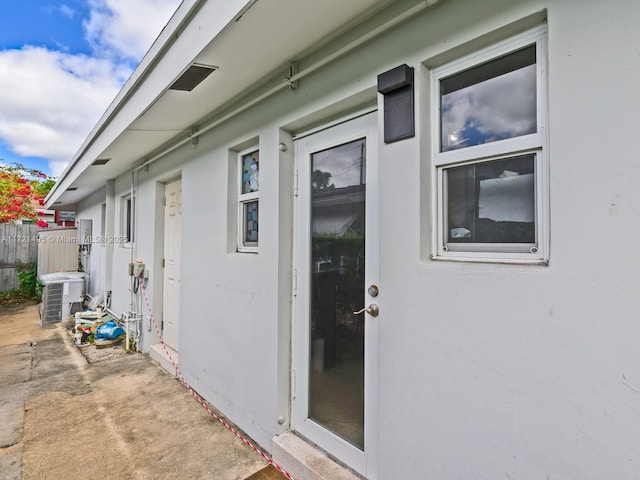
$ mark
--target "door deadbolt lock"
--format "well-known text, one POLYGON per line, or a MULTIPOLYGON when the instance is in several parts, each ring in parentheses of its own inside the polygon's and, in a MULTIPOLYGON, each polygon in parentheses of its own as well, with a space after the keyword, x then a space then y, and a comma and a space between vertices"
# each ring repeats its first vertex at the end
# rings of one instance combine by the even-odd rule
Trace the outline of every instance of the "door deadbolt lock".
POLYGON ((353 312, 354 316, 355 315, 361 314, 365 312, 372 316, 373 317, 377 317, 379 313, 379 307, 375 304, 371 303, 368 307, 363 308, 360 310, 353 312))

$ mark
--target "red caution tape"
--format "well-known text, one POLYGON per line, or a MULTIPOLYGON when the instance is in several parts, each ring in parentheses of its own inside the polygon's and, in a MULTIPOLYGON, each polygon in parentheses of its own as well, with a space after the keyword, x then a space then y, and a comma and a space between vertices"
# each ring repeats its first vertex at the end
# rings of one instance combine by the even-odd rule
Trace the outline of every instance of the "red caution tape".
POLYGON ((160 340, 164 350, 171 363, 176 370, 179 380, 187 389, 190 393, 207 412, 212 417, 231 432, 247 446, 266 460, 271 465, 289 480, 295 480, 293 476, 279 465, 268 455, 256 446, 211 409, 209 406, 197 392, 195 392, 185 379, 181 371, 165 344, 149 302, 144 286, 144 282, 140 282, 140 290, 143 296, 156 333, 160 340))

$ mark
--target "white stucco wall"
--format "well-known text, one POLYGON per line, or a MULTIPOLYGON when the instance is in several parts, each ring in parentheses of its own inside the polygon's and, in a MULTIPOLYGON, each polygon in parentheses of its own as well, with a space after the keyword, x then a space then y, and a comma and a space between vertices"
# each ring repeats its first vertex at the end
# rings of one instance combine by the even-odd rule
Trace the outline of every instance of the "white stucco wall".
POLYGON ((422 125, 415 139, 381 148, 380 221, 385 233, 381 236, 380 359, 380 478, 455 478, 577 478, 637 478, 640 440, 637 367, 640 356, 635 340, 639 337, 637 257, 630 232, 637 232, 640 197, 629 175, 638 157, 628 142, 612 140, 631 138, 635 121, 631 106, 639 102, 635 79, 638 73, 637 34, 633 28, 640 14, 636 3, 623 2, 615 7, 599 2, 451 2, 434 11, 422 31, 449 29, 437 46, 426 48, 423 58, 503 26, 541 8, 548 8, 551 244, 550 264, 546 267, 441 262, 424 259, 430 248, 432 221, 422 200, 431 168, 428 154, 416 155, 420 145, 427 145, 428 126, 422 125), (407 219, 423 218, 422 225, 407 219))
MULTIPOLYGON (((637 340, 640 336, 636 243, 640 198, 635 179, 640 164, 630 140, 635 138, 637 92, 640 5, 632 1, 605 2, 462 0, 445 3, 300 82, 299 90, 283 92, 201 137, 197 146, 184 146, 136 175, 137 224, 134 256, 147 262, 153 308, 161 312, 162 184, 182 177, 183 210, 180 368, 194 388, 268 449, 280 414, 289 422, 289 349, 291 322, 292 177, 293 146, 280 129, 309 126, 318 111, 328 120, 349 103, 376 103, 376 75, 405 62, 416 69, 416 137, 389 145, 380 144, 380 318, 378 398, 379 457, 377 478, 634 479, 640 469, 640 351, 637 340), (548 19, 549 140, 551 235, 549 266, 477 264, 429 260, 432 247, 430 128, 426 108, 429 94, 427 62, 459 47, 467 52, 487 43, 487 35, 505 36, 509 26, 545 11, 548 19), (257 137, 260 145, 260 253, 234 253, 229 243, 229 151, 257 137), (277 145, 284 139, 290 150, 281 153, 277 145)), ((120 313, 129 310, 129 248, 115 247, 113 255, 113 308, 120 313)), ((131 176, 125 175, 114 182, 116 233, 120 220, 119 197, 129 192, 131 176)), ((83 204, 80 213, 99 219, 98 195, 83 204)), ((143 348, 157 341, 153 333, 144 332, 143 348)))

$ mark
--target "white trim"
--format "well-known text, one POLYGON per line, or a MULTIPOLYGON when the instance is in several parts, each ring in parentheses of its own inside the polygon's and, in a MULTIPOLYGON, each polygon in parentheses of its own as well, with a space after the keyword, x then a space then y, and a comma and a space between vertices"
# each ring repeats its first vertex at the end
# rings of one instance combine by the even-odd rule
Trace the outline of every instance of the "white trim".
POLYGON ((245 229, 246 225, 244 211, 245 204, 254 202, 258 202, 258 210, 260 205, 259 198, 259 190, 247 193, 242 192, 243 181, 242 180, 243 173, 242 156, 258 151, 258 172, 259 174, 260 152, 258 144, 237 153, 237 160, 238 170, 236 179, 238 196, 237 197, 237 251, 243 253, 257 253, 259 248, 259 238, 257 242, 245 242, 245 229))
POLYGON ((378 109, 377 105, 366 108, 360 110, 352 114, 334 121, 323 124, 323 125, 308 129, 297 133, 292 136, 292 140, 298 140, 314 134, 331 128, 338 125, 342 124, 369 114, 377 111, 378 109))
MULTIPOLYGON (((434 68, 432 71, 433 76, 439 78, 445 78, 464 70, 495 59, 502 56, 534 43, 540 42, 542 38, 546 38, 547 29, 547 25, 541 25, 524 32, 470 54, 441 66, 434 68)), ((540 53, 538 48, 537 53, 540 53)))
POLYGON ((540 149, 543 141, 543 137, 541 133, 534 133, 532 134, 515 137, 495 142, 454 150, 438 153, 434 158, 434 166, 439 167, 443 166, 450 167, 456 165, 475 163, 481 160, 489 160, 506 156, 512 156, 527 152, 533 149, 540 149))
POLYGON ((128 192, 120 197, 120 212, 119 233, 119 237, 123 241, 119 244, 125 248, 133 248, 135 241, 135 195, 128 192), (130 220, 128 223, 127 221, 128 205, 130 205, 130 220), (126 234, 131 233, 133 238, 131 238, 126 234))
POLYGON ((549 165, 547 119, 546 37, 547 27, 542 25, 440 67, 432 70, 430 105, 432 148, 432 167, 435 171, 432 187, 433 203, 433 217, 436 221, 432 239, 431 259, 474 262, 547 264, 549 256, 549 165), (536 110, 537 132, 494 142, 441 152, 441 107, 440 80, 470 68, 495 59, 532 44, 536 44, 536 110), (466 244, 457 251, 451 251, 445 244, 446 193, 444 171, 448 168, 479 163, 497 159, 517 156, 528 153, 535 154, 535 200, 536 242, 531 252, 521 252, 526 245, 506 244, 466 244))
MULTIPOLYGON (((366 200, 367 204, 365 285, 378 284, 377 250, 378 246, 377 191, 378 178, 376 169, 378 144, 377 135, 377 114, 357 117, 348 123, 339 122, 334 126, 336 130, 322 129, 313 136, 308 136, 295 142, 295 162, 301 178, 294 214, 294 255, 298 286, 293 308, 292 361, 292 428, 313 443, 337 459, 371 480, 377 479, 377 421, 378 361, 377 343, 379 318, 366 317, 365 338, 365 392, 364 451, 324 427, 308 417, 309 389, 310 337, 309 312, 310 300, 309 286, 310 270, 310 232, 309 223, 310 207, 309 203, 310 191, 309 178, 310 170, 305 162, 313 153, 366 137, 367 178, 366 200)), ((366 299, 379 303, 377 299, 366 299)))
POLYGON ((100 241, 99 243, 101 247, 106 247, 106 212, 107 206, 106 202, 102 202, 100 205, 100 241))

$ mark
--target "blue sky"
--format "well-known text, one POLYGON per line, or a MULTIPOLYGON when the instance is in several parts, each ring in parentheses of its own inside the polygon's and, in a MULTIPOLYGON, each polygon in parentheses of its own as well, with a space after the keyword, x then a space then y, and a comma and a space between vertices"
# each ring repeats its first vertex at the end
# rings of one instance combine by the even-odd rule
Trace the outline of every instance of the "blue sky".
POLYGON ((89 11, 87 2, 76 0, 69 0, 63 4, 57 4, 51 1, 31 0, 22 0, 13 2, 4 2, 1 8, 2 12, 2 27, 0 31, 0 49, 19 49, 25 45, 44 46, 53 49, 60 49, 72 51, 76 53, 91 53, 91 49, 85 39, 82 23, 79 19, 88 17, 89 11))
POLYGON ((0 163, 17 162, 55 176, 60 175, 142 57, 180 4, 180 0, 4 0, 0 7, 0 163))

